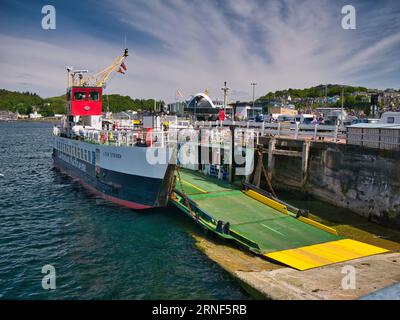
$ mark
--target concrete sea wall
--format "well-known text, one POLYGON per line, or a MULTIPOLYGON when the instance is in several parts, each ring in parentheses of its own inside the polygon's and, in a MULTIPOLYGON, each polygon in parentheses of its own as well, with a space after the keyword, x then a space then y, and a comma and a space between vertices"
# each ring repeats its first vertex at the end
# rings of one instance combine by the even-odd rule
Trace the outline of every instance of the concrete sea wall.
MULTIPOLYGON (((323 201, 346 208, 375 222, 394 228, 400 229, 400 152, 368 148, 357 146, 314 141, 310 142, 306 167, 304 173, 304 159, 298 156, 292 156, 282 155, 282 151, 273 156, 273 167, 269 166, 272 171, 272 183, 275 188, 300 191, 323 201)), ((288 154, 297 150, 299 154, 303 148, 304 142, 295 140, 276 139, 276 148, 289 151, 288 154)), ((266 138, 261 142, 266 150, 271 145, 270 139, 266 138)), ((268 157, 264 157, 264 167, 268 167, 268 157)))

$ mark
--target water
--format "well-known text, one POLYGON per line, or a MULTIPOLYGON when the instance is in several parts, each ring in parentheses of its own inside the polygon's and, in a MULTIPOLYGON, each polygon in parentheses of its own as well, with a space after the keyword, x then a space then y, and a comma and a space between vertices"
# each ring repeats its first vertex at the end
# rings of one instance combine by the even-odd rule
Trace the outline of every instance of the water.
POLYGON ((33 299, 244 299, 248 298, 235 281, 197 249, 190 234, 193 225, 188 219, 173 209, 158 209, 147 212, 138 212, 110 204, 92 195, 75 182, 52 169, 51 150, 52 124, 22 122, 0 123, 0 298, 33 299), (49 264, 56 268, 56 290, 47 291, 42 288, 42 267, 49 264))

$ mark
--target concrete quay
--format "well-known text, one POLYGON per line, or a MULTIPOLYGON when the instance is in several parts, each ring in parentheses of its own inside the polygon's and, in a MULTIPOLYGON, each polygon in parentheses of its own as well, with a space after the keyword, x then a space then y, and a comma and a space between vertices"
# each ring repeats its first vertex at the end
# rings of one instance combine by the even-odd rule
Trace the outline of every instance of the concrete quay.
MULTIPOLYGON (((282 300, 350 300, 359 299, 378 290, 400 282, 400 231, 386 228, 367 221, 360 223, 361 217, 355 217, 352 222, 357 222, 352 226, 346 224, 350 220, 342 219, 339 223, 335 217, 335 226, 341 235, 385 248, 391 251, 390 253, 371 256, 363 258, 312 269, 304 271, 299 271, 273 262, 244 251, 218 238, 199 232, 193 233, 198 248, 212 260, 220 266, 239 282, 246 291, 254 297, 259 299, 282 300), (349 265, 355 268, 355 286, 345 289, 342 285, 344 278, 348 275, 349 265)), ((313 218, 324 223, 332 225, 333 223, 319 217, 313 216, 313 218)))

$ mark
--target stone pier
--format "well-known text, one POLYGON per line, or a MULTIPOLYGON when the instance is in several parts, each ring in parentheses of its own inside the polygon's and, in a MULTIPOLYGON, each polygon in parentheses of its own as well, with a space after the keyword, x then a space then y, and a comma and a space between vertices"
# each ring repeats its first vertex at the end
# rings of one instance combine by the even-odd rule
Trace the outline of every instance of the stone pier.
MULTIPOLYGON (((400 229, 400 152, 368 148, 350 145, 319 141, 304 141, 281 138, 260 138, 260 143, 268 157, 263 157, 263 163, 272 177, 273 188, 292 190, 310 195, 322 201, 341 207, 346 208, 370 220, 390 227, 400 229)), ((259 176, 261 186, 268 190, 268 185, 257 170, 256 165, 255 177, 259 176)))

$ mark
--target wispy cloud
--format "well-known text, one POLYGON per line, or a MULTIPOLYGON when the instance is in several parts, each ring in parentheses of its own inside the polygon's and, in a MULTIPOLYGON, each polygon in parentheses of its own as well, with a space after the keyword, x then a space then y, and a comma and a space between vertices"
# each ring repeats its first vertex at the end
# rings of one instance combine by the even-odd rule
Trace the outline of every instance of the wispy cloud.
MULTIPOLYGON (((195 1, 173 0, 131 1, 124 0, 116 2, 106 2, 102 4, 104 15, 127 34, 128 45, 132 52, 128 62, 128 73, 125 77, 115 76, 107 90, 137 97, 159 97, 171 102, 178 88, 188 95, 208 88, 211 96, 220 98, 223 81, 227 81, 232 90, 230 99, 251 99, 251 82, 258 82, 257 93, 262 94, 272 90, 293 87, 302 87, 323 83, 343 83, 379 87, 400 87, 400 63, 397 57, 400 47, 400 5, 395 1, 384 1, 377 4, 368 1, 354 2, 357 12, 358 30, 342 30, 341 25, 341 8, 344 3, 325 0, 283 1, 195 1), (144 42, 143 37, 147 37, 150 41, 144 42)), ((65 82, 64 66, 70 64, 86 67, 94 71, 108 64, 118 52, 115 43, 90 33, 80 33, 78 42, 49 42, 45 37, 38 39, 18 38, 8 35, 0 35, 0 69, 5 76, 0 81, 0 86, 16 86, 19 82, 36 83, 38 88, 48 94, 63 91, 65 82), (22 77, 22 73, 30 75, 29 79, 22 77)), ((71 26, 71 30, 56 30, 62 35, 83 30, 82 26, 71 26)))

